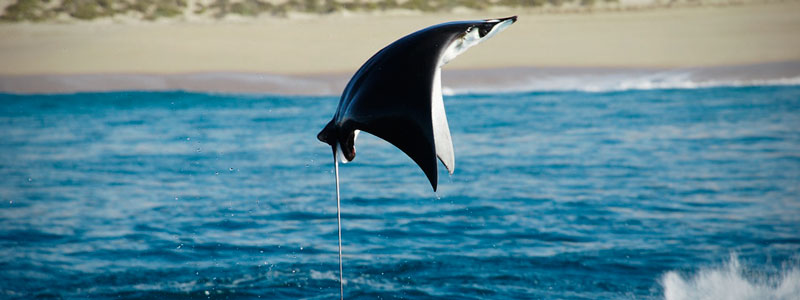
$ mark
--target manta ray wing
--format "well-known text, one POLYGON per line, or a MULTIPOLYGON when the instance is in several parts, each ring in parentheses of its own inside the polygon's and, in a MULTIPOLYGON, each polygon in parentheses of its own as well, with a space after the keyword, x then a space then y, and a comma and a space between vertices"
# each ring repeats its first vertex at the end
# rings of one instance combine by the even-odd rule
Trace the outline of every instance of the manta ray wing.
MULTIPOLYGON (((346 132, 354 130, 362 130, 387 141, 405 153, 422 169, 432 186, 436 191, 438 178, 436 161, 438 145, 434 137, 434 121, 432 115, 432 98, 435 90, 441 91, 440 87, 434 88, 434 84, 440 84, 436 79, 439 54, 447 40, 432 38, 436 35, 422 31, 405 37, 381 50, 363 65, 350 81, 343 94, 334 120, 320 134, 320 140, 328 143, 337 142, 343 145, 350 145, 355 142, 348 140, 346 132), (342 130, 337 136, 345 136, 344 140, 332 141, 329 132, 338 128, 342 130)), ((439 120, 443 118, 446 126, 446 119, 442 104, 439 120)), ((449 130, 445 127, 447 139, 449 144, 449 130)), ((355 153, 346 159, 351 160, 355 153)), ((452 144, 448 146, 452 153, 452 144)))

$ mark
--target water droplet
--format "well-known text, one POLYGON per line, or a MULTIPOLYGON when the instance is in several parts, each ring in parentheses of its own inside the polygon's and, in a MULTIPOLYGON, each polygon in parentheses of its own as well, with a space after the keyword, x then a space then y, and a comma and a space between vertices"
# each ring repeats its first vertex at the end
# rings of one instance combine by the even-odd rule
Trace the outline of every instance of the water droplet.
POLYGON ((301 252, 303 249, 302 245, 300 248, 301 252))
POLYGON ((180 199, 177 197, 174 198, 176 201, 180 199))
POLYGON ((27 177, 27 181, 30 182, 32 181, 32 178, 29 177, 28 179, 27 177))
POLYGON ((188 141, 191 139, 188 137, 185 139, 188 141))
POLYGON ((210 295, 210 293, 207 289, 205 292, 204 290, 205 295, 208 295, 206 296, 210 295))
POLYGON ((219 175, 219 172, 215 172, 215 175, 219 175))
POLYGON ((9 204, 13 204, 13 200, 9 200, 9 204))

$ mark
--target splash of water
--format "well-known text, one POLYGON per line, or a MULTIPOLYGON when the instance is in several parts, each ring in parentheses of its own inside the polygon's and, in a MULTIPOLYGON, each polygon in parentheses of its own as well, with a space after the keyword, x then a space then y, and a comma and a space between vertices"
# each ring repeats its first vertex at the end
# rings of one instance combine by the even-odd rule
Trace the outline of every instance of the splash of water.
POLYGON ((784 270, 775 276, 749 276, 750 272, 741 265, 735 252, 724 266, 716 268, 706 268, 699 270, 693 277, 684 277, 675 271, 668 272, 661 279, 665 300, 710 300, 717 299, 740 300, 764 300, 768 299, 781 300, 800 300, 800 269, 796 266, 784 270))

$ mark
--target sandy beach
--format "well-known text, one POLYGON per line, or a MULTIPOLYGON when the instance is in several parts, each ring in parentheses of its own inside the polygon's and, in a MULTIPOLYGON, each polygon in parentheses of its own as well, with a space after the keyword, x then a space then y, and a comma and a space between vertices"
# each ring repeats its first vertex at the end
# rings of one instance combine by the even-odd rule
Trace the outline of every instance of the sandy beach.
MULTIPOLYGON (((44 92, 134 89, 182 89, 197 90, 301 92, 309 87, 287 87, 280 82, 287 79, 324 82, 325 88, 317 87, 314 93, 335 93, 351 74, 376 51, 400 37, 423 27, 445 21, 519 15, 519 22, 502 34, 462 55, 447 66, 448 70, 565 68, 580 69, 656 69, 661 70, 751 65, 780 65, 784 62, 800 62, 800 1, 736 5, 686 7, 617 11, 547 14, 534 11, 517 11, 503 10, 484 13, 466 12, 455 14, 361 14, 207 21, 122 22, 111 20, 66 24, 40 23, 0 24, 0 90, 8 92, 44 92), (271 82, 275 86, 252 90, 246 87, 248 81, 271 82), (228 80, 209 87, 209 73, 228 80), (195 80, 199 88, 186 88, 186 80, 195 80)), ((783 69, 783 76, 792 77, 794 71, 783 69)))

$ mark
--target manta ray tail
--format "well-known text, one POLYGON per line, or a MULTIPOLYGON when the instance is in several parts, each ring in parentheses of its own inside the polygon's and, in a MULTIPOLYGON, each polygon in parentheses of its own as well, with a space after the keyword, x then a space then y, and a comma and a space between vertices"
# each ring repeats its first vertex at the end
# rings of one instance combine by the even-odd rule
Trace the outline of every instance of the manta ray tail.
POLYGON ((334 145, 333 149, 334 165, 335 180, 336 186, 337 214, 338 236, 338 248, 339 266, 340 288, 340 299, 344 300, 343 299, 343 271, 342 250, 342 246, 341 213, 339 179, 338 156, 336 147, 334 145))

